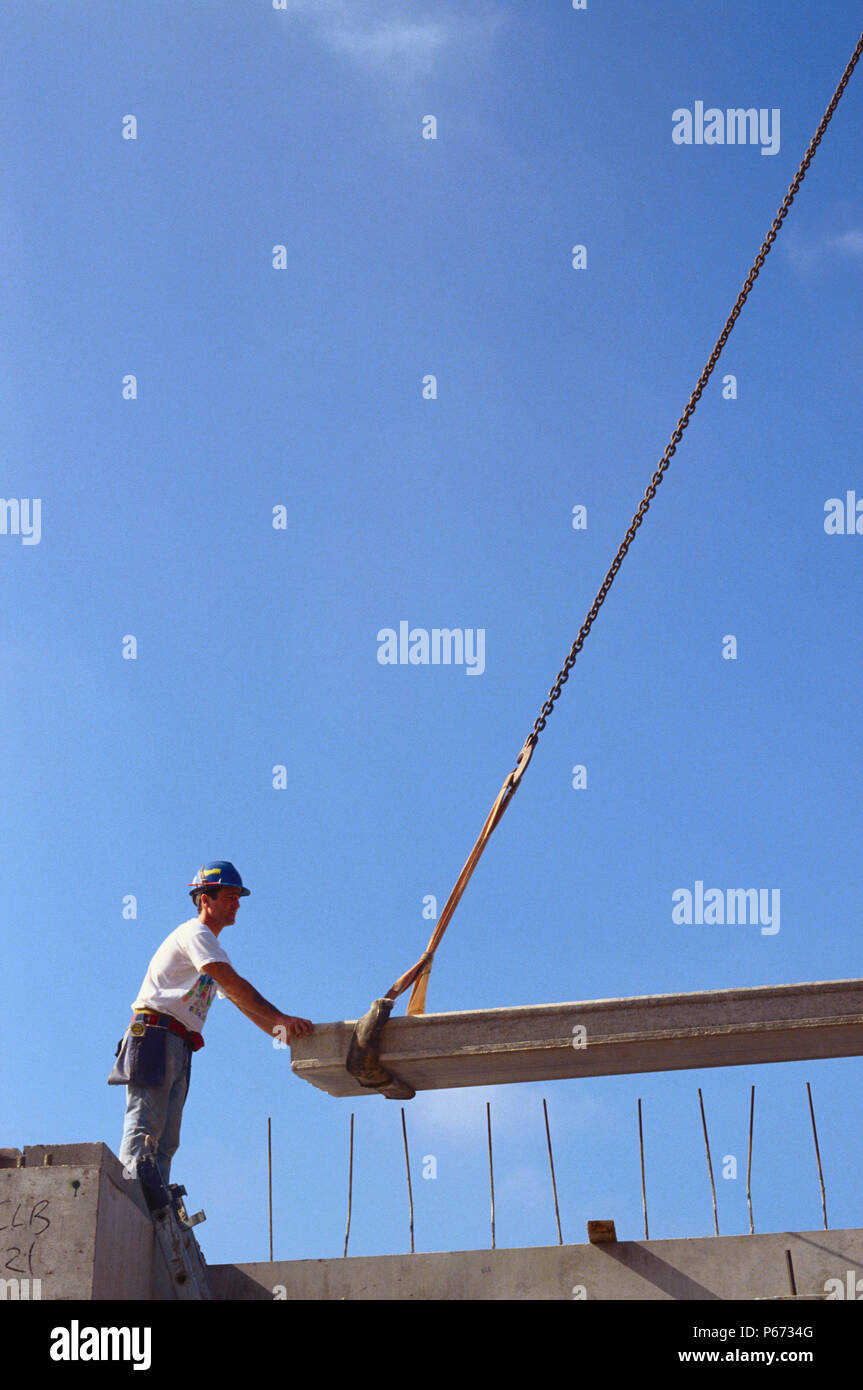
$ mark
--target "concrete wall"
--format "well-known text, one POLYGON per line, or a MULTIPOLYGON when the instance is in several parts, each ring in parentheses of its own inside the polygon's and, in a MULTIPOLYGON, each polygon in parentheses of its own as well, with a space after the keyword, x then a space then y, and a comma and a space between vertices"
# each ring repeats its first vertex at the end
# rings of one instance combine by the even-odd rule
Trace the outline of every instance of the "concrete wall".
POLYGON ((15 1293, 47 1300, 117 1300, 173 1297, 148 1211, 136 1182, 125 1181, 120 1163, 104 1144, 75 1144, 0 1151, 0 1278, 6 1278, 6 1298, 12 1296, 13 1280, 20 1281, 15 1293))
POLYGON ((728 1237, 648 1241, 338 1259, 209 1266, 210 1281, 215 1297, 227 1299, 382 1300, 660 1300, 742 1300, 788 1298, 791 1292, 786 1251, 790 1249, 798 1297, 824 1299, 827 1279, 863 1278, 863 1233, 859 1229, 728 1237))

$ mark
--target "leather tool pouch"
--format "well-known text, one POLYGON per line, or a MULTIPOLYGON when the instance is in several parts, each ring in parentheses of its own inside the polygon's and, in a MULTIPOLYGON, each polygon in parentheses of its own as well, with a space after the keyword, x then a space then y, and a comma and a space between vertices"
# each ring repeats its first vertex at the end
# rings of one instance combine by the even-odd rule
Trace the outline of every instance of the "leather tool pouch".
POLYGON ((166 1067, 166 1047, 168 1030, 164 1028, 135 1024, 134 1028, 143 1028, 142 1034, 134 1035, 131 1026, 117 1045, 115 1064, 108 1079, 108 1085, 156 1086, 163 1084, 166 1067))

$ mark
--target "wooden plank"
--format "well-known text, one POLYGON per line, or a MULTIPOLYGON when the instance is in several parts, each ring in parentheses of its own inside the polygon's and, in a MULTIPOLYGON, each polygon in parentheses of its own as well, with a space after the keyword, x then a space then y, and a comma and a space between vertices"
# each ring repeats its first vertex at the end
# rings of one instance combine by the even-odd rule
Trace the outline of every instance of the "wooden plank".
MULTIPOLYGON (((383 1066, 416 1091, 582 1077, 861 1055, 863 1051, 863 980, 842 980, 834 981, 540 1005, 390 1019, 384 1028, 380 1056, 383 1066)), ((316 1024, 314 1034, 291 1043, 292 1067, 296 1075, 336 1097, 376 1094, 359 1086, 344 1065, 355 1021, 316 1024)))

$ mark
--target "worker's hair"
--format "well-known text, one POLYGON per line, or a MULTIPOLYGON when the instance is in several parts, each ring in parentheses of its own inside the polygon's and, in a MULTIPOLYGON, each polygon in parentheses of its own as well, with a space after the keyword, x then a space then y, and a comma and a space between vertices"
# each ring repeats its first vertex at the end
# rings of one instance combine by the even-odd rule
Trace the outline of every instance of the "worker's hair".
POLYGON ((221 891, 222 884, 205 888, 198 888, 192 891, 190 895, 195 905, 197 911, 200 912, 201 898, 205 893, 209 898, 214 899, 218 897, 221 891))

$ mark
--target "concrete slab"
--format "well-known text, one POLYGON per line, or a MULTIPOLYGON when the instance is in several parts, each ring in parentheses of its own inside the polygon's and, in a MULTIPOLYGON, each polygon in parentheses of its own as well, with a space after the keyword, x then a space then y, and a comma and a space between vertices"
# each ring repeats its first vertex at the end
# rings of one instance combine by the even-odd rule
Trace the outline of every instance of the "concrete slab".
POLYGON ((408 1254, 209 1266, 215 1299, 275 1301, 418 1301, 677 1300, 688 1301, 790 1299, 789 1251, 798 1293, 795 1301, 851 1297, 863 1263, 863 1231, 840 1230, 618 1242, 526 1248, 408 1254))
MULTIPOLYGON (((390 1019, 383 1031, 380 1059, 387 1070, 416 1091, 594 1076, 849 1056, 863 1054, 863 980, 834 981, 588 1001, 390 1019)), ((360 1086, 345 1068, 355 1021, 316 1024, 314 1034, 291 1043, 291 1065, 296 1075, 335 1097, 352 1097, 376 1093, 360 1086)))

